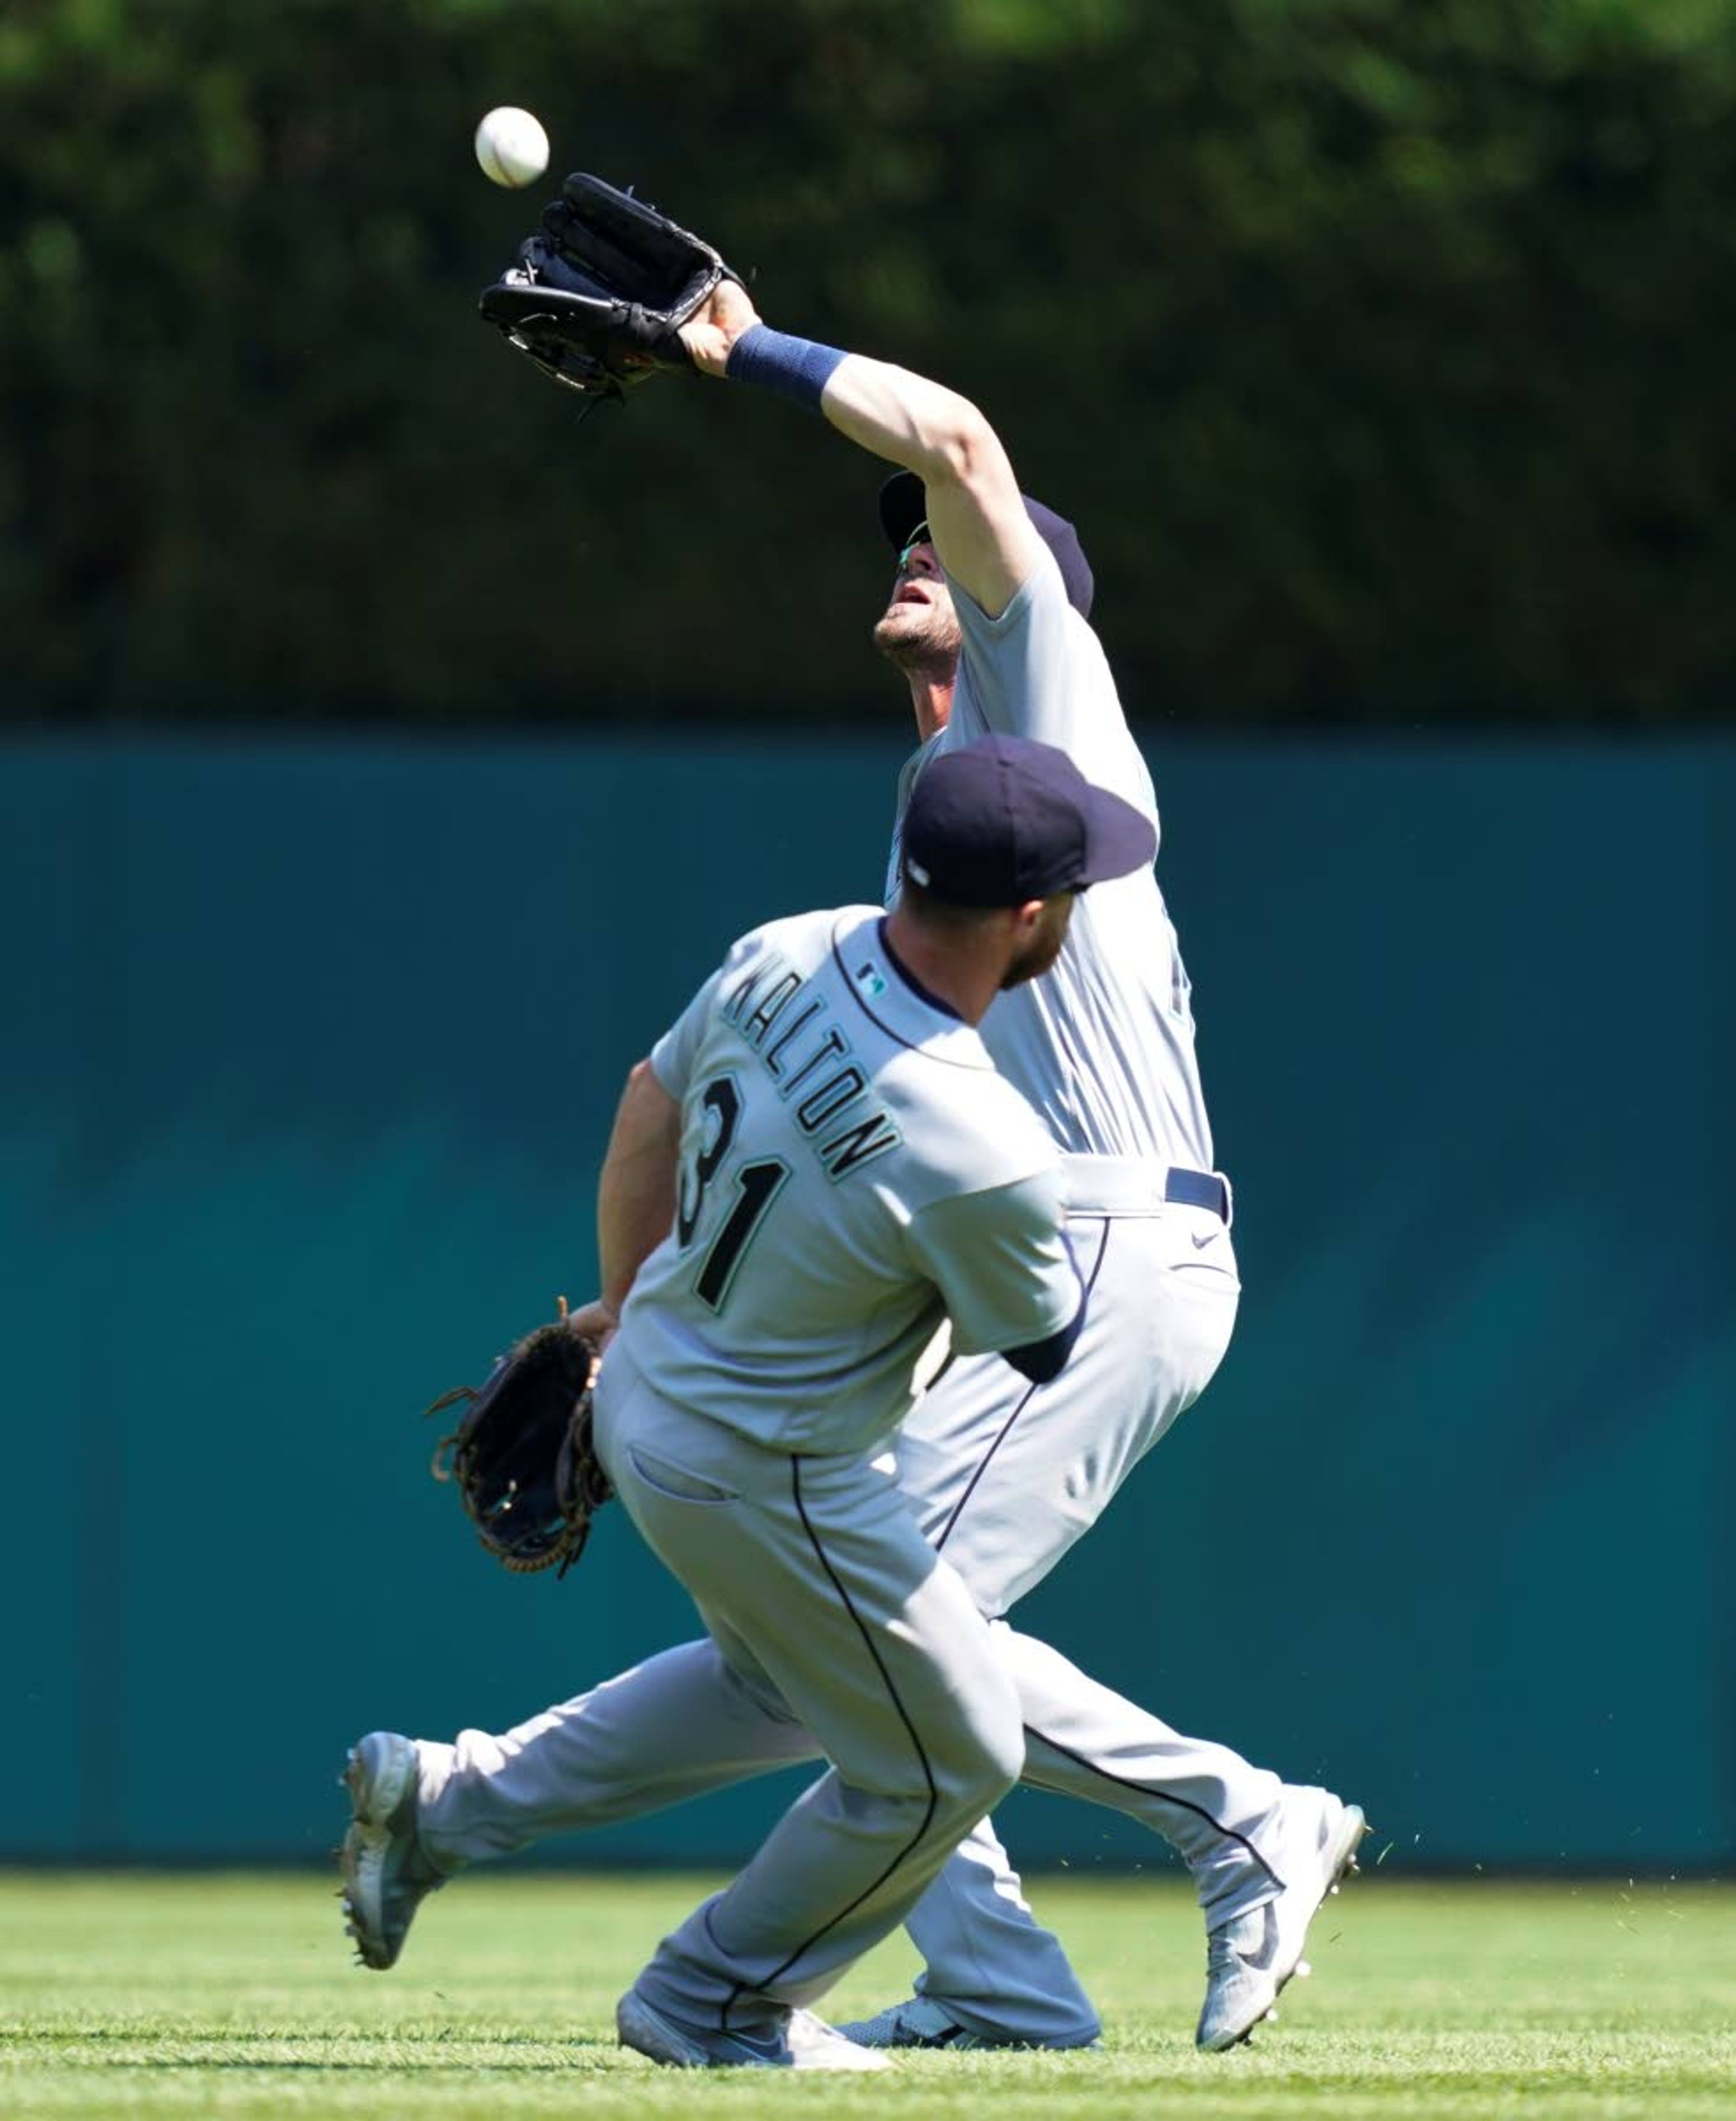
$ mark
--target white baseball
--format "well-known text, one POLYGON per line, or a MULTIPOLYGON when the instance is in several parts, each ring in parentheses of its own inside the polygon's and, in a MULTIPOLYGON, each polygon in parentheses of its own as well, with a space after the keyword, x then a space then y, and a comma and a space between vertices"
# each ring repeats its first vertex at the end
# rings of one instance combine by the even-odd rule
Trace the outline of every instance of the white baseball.
POLYGON ((520 189, 542 175, 549 161, 549 143, 544 128, 534 114, 518 107, 503 106, 490 110, 478 124, 474 141, 478 165, 493 183, 508 189, 520 189))

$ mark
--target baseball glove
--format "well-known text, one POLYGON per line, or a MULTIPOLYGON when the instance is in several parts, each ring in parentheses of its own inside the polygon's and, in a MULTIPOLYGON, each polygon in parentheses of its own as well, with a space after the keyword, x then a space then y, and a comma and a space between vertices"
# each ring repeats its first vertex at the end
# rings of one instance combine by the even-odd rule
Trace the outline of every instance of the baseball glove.
POLYGON ((509 1570, 526 1573, 558 1564, 562 1576, 585 1549, 593 1514, 614 1492, 593 1450, 590 1379, 596 1361, 596 1346, 567 1322, 563 1302, 560 1318, 528 1334, 498 1359, 482 1387, 460 1387, 440 1397, 426 1410, 431 1414, 467 1402, 460 1426, 437 1446, 432 1469, 436 1479, 452 1481, 483 1545, 509 1570))
POLYGON ((738 278, 712 246, 646 204, 593 175, 577 172, 566 178, 561 198, 545 207, 542 227, 520 246, 516 263, 481 295, 480 314, 553 380, 594 397, 620 397, 625 387, 656 374, 693 366, 678 330, 724 278, 738 278))

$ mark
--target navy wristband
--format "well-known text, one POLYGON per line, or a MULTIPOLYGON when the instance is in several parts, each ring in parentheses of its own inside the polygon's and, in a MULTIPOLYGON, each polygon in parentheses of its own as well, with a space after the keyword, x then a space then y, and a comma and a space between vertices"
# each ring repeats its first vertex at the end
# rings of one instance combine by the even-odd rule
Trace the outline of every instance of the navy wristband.
POLYGON ((726 373, 729 380, 755 385, 818 412, 824 385, 846 355, 838 348, 777 332, 762 323, 757 324, 735 343, 726 361, 726 373))

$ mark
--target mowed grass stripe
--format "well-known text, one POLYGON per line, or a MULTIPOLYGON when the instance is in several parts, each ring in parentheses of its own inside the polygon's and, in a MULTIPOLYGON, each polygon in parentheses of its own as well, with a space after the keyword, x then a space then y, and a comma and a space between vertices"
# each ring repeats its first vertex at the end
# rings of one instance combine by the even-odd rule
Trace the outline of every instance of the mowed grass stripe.
MULTIPOLYGON (((895 2112, 961 2121, 1090 2121, 1210 2114, 1244 2121, 1410 2121, 1410 2117, 1725 2117, 1736 2109, 1736 1888, 1709 1885, 1419 1883, 1376 1871, 1327 1904, 1310 1943, 1316 1977, 1290 1988, 1276 2025, 1230 2057, 1201 2058, 1191 2046, 1204 1964, 1197 1915, 1178 1879, 1059 1877, 1037 1881, 1038 1912, 1064 1935, 1107 2021, 1105 2051, 1095 2055, 917 2054, 903 2057, 896 2078, 660 2072, 614 2044, 613 2003, 651 1947, 715 1880, 534 1873, 505 1869, 464 1879, 424 1907, 399 1970, 377 1976, 349 1964, 330 1881, 322 1876, 0 1874, 0 2113, 8 2116, 370 2116, 657 2117, 717 2105, 740 2115, 822 2100, 838 2121, 895 2112)), ((827 2000, 830 2016, 864 2013, 908 1991, 913 1960, 901 1938, 885 1944, 827 2000)))

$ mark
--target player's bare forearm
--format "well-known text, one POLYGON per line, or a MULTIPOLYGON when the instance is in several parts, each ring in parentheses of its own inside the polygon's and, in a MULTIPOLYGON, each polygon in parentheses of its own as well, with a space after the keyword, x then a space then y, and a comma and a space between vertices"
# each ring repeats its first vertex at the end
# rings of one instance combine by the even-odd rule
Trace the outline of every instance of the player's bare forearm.
MULTIPOLYGON (((1006 452, 988 421, 969 400, 945 386, 893 364, 785 340, 786 353, 807 352, 835 361, 818 399, 828 422, 860 447, 920 477, 925 486, 932 542, 947 571, 992 617, 1002 610, 1037 562, 1041 544, 1029 520, 1006 452)), ((680 333, 698 368, 715 378, 730 373, 730 354, 762 321, 744 288, 727 280, 718 287, 680 333)))
POLYGON ((667 1233, 674 1220, 681 1107, 658 1081, 648 1062, 641 1060, 631 1072, 618 1112, 599 1183, 598 1233, 603 1303, 618 1315, 642 1264, 667 1233))
POLYGON ((1036 564, 1041 546, 1028 517, 1006 449, 987 420, 971 402, 945 386, 898 366, 852 354, 841 361, 826 384, 821 408, 830 423, 860 447, 914 473, 924 482, 931 539, 946 572, 991 616, 998 616, 1036 564))
POLYGON ((978 409, 959 393, 910 371, 858 354, 847 355, 827 382, 821 405, 828 420, 849 439, 871 453, 914 472, 930 487, 962 486, 991 498, 996 484, 1012 485, 1011 472, 997 438, 978 409))
MULTIPOLYGON (((847 356, 826 385, 821 405, 828 420, 857 445, 922 477, 926 484, 966 486, 989 500, 996 487, 1016 488, 999 441, 975 406, 951 389, 892 365, 854 354, 847 356)), ((679 333, 702 373, 721 378, 736 343, 762 321, 744 287, 724 281, 679 333)))

